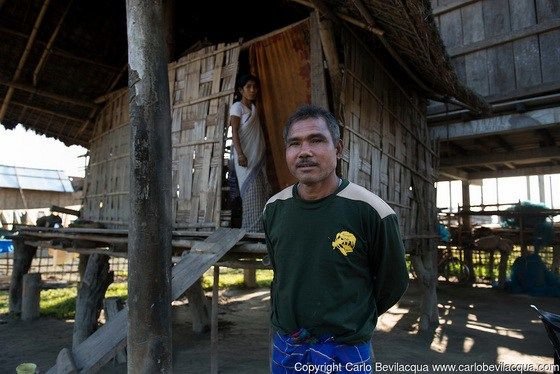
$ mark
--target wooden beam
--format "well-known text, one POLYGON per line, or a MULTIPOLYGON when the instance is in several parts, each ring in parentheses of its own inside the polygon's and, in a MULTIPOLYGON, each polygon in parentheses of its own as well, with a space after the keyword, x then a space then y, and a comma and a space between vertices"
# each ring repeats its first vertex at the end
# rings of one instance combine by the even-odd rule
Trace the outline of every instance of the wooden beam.
POLYGON ((0 81, 0 85, 1 84, 8 87, 12 89, 17 89, 55 100, 61 101, 75 105, 80 106, 91 108, 96 108, 96 104, 90 102, 79 100, 74 99, 69 97, 37 89, 35 87, 23 84, 12 82, 8 82, 0 81))
POLYGON ((476 172, 468 173, 469 178, 475 179, 494 178, 535 175, 554 174, 560 173, 560 165, 555 165, 553 166, 540 166, 534 167, 518 168, 514 169, 480 172, 476 172))
POLYGON ((438 176, 437 180, 439 181, 454 180, 460 180, 465 181, 469 180, 469 174, 459 169, 456 169, 448 168, 446 169, 442 169, 438 170, 438 176))
POLYGON ((80 215, 80 211, 54 205, 52 205, 50 209, 52 213, 53 212, 56 212, 73 215, 77 217, 81 216, 80 215))
POLYGON ((448 55, 452 58, 460 56, 481 50, 512 42, 526 37, 551 31, 560 28, 560 19, 556 18, 521 29, 512 32, 489 38, 463 46, 451 48, 447 49, 448 55))
POLYGON ((497 135, 493 135, 492 138, 500 147, 509 152, 513 152, 514 150, 513 146, 502 137, 503 136, 497 135))
MULTIPOLYGON (((502 94, 496 95, 486 96, 485 100, 491 103, 491 112, 495 114, 508 111, 513 112, 522 112, 517 109, 523 106, 531 108, 535 108, 554 105, 560 102, 560 94, 553 94, 547 95, 546 93, 552 92, 560 90, 560 83, 553 83, 551 84, 541 84, 536 87, 522 88, 508 92, 507 95, 502 94), (521 97, 525 98, 515 100, 521 97)), ((456 110, 448 111, 445 104, 432 104, 428 109, 428 127, 438 122, 449 121, 453 118, 461 117, 464 121, 472 118, 472 113, 466 110, 456 110)))
POLYGON ((12 99, 11 104, 14 105, 19 106, 29 110, 32 110, 47 114, 54 116, 72 121, 80 122, 80 123, 84 121, 86 119, 82 118, 79 118, 70 116, 52 111, 20 103, 13 100, 12 99))
POLYGON ((430 127, 430 136, 434 139, 439 139, 440 141, 462 139, 479 137, 483 135, 489 135, 513 133, 527 130, 551 127, 560 123, 560 107, 549 108, 531 111, 521 114, 510 114, 475 120, 435 126, 430 127))
MULTIPOLYGON (((457 143, 453 141, 449 141, 448 144, 449 148, 452 148, 455 152, 460 154, 463 155, 467 155, 469 152, 464 148, 457 143)), ((440 160, 442 159, 441 157, 440 160)), ((440 164, 441 166, 441 163, 440 164)))
POLYGON ((440 168, 451 168, 475 166, 490 164, 500 164, 508 162, 525 161, 533 161, 546 160, 550 158, 560 158, 560 147, 548 147, 521 151, 499 153, 479 154, 468 156, 441 158, 440 161, 440 168))
POLYGON ((492 151, 491 145, 490 147, 487 142, 484 138, 475 138, 473 141, 474 144, 484 153, 491 153, 492 151))
POLYGON ((458 9, 477 2, 482 1, 480 0, 459 0, 446 5, 434 7, 432 11, 433 16, 438 16, 442 14, 450 12, 456 9, 458 9))
MULTIPOLYGON (((24 50, 12 79, 12 81, 17 82, 21 75, 24 66, 30 53, 38 31, 50 2, 50 0, 45 0, 37 17, 34 24, 33 29, 29 37, 24 50)), ((0 123, 3 120, 8 108, 10 102, 16 88, 10 86, 7 91, 2 104, 0 108, 0 123)))
MULTIPOLYGON (((51 54, 73 60, 97 66, 101 68, 109 70, 118 72, 120 68, 115 66, 110 65, 87 58, 74 55, 66 51, 56 48, 51 48, 51 54)), ((5 28, 6 27, 0 27, 0 32, 4 33, 18 37, 27 39, 29 36, 28 34, 5 28)), ((42 46, 48 45, 47 43, 40 40, 36 40, 35 44, 42 46)))
POLYGON ((168 72, 163 20, 162 0, 148 2, 141 0, 126 0, 129 74, 129 105, 131 129, 130 182, 129 267, 128 290, 133 297, 128 299, 128 371, 135 373, 172 372, 171 285, 172 226, 171 207, 171 123, 168 72))
POLYGON ((311 102, 314 104, 324 108, 328 108, 328 96, 325 77, 324 66, 324 57, 321 45, 319 26, 319 15, 317 11, 314 11, 310 17, 310 29, 309 33, 310 43, 310 54, 311 76, 311 102))
MULTIPOLYGON (((329 10, 329 14, 330 13, 338 18, 361 28, 365 30, 369 31, 378 36, 384 35, 384 31, 378 28, 358 20, 343 13, 338 12, 334 12, 331 10, 329 10)), ((311 1, 303 0, 290 0, 297 3, 298 3, 307 7, 316 9, 315 5, 311 1)), ((329 8, 325 6, 326 9, 330 9, 329 8)))
POLYGON ((33 73, 33 86, 37 86, 38 77, 44 65, 47 58, 51 51, 52 46, 61 28, 61 26, 74 0, 70 0, 67 5, 65 10, 58 23, 49 40, 37 65, 33 73))
POLYGON ((550 129, 537 129, 536 131, 537 135, 542 139, 539 143, 541 147, 555 146, 556 145, 556 141, 553 135, 549 130, 550 129))
POLYGON ((327 65, 332 89, 332 93, 331 97, 334 108, 339 108, 340 97, 340 93, 342 90, 342 71, 337 51, 334 23, 337 21, 336 17, 333 17, 329 8, 325 7, 323 3, 319 0, 314 0, 313 3, 319 14, 326 16, 323 18, 319 17, 319 31, 320 39, 327 65))

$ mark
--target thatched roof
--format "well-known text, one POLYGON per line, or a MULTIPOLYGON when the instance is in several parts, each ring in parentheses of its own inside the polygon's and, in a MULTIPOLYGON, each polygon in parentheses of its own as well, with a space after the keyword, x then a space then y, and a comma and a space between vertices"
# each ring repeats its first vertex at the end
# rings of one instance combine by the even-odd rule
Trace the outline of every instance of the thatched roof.
MULTIPOLYGON (((127 51, 125 2, 106 0, 57 0, 0 0, 0 100, 8 102, 2 124, 9 129, 19 123, 40 133, 58 138, 67 144, 87 145, 92 133, 92 120, 100 106, 98 99, 112 90, 126 86, 126 67, 127 51), (38 27, 33 43, 34 28, 43 8, 44 16, 38 27)), ((484 108, 484 104, 477 96, 460 84, 446 56, 444 47, 432 18, 429 0, 364 0, 358 1, 326 0, 316 1, 316 5, 322 3, 335 14, 358 21, 348 24, 355 29, 360 22, 367 27, 377 27, 385 32, 381 39, 362 29, 358 30, 369 43, 379 43, 391 52, 389 57, 397 59, 428 97, 439 95, 453 98, 476 109, 484 108)), ((308 15, 310 9, 298 2, 249 0, 244 2, 188 2, 176 1, 174 16, 174 59, 197 42, 206 40, 212 43, 234 41, 241 37, 249 39, 302 19, 308 15), (246 14, 247 8, 258 13, 261 17, 251 17, 246 14)))

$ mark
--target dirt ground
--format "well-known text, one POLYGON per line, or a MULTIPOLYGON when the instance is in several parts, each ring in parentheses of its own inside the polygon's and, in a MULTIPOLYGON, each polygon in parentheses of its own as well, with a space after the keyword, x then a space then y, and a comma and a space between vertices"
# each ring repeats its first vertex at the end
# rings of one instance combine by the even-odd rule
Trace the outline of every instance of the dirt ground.
MULTIPOLYGON (((472 364, 460 372, 470 373, 497 372, 511 373, 511 367, 498 371, 483 365, 498 364, 520 365, 528 373, 551 373, 552 369, 536 368, 538 364, 552 365, 552 347, 548 340, 544 329, 535 312, 530 307, 531 303, 550 312, 560 313, 559 298, 543 298, 511 294, 485 287, 466 287, 444 284, 438 286, 440 325, 432 332, 417 333, 417 319, 420 303, 420 291, 418 285, 412 283, 400 303, 381 317, 373 341, 378 373, 413 373, 416 367, 417 372, 446 373, 451 371, 423 365, 440 364, 472 364)), ((219 316, 219 361, 220 373, 266 373, 268 366, 268 341, 269 291, 263 288, 254 290, 228 290, 221 294, 219 316)), ((0 327, 0 373, 13 373, 18 363, 35 362, 43 373, 54 364, 58 353, 62 348, 71 346, 73 322, 44 318, 28 323, 4 318, 0 327)), ((188 320, 188 304, 174 305, 173 344, 173 372, 178 373, 208 373, 210 369, 210 334, 194 335, 188 320)), ((126 364, 108 363, 103 370, 104 373, 126 373, 126 364)))

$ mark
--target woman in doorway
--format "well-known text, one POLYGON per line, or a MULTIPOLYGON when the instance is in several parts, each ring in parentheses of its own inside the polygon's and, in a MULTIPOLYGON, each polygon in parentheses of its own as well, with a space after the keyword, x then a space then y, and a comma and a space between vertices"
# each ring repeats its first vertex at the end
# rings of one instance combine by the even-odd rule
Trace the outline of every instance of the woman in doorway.
POLYGON ((232 154, 235 171, 242 203, 242 222, 241 227, 250 232, 263 232, 261 214, 268 197, 269 188, 266 173, 265 150, 265 140, 255 103, 258 91, 259 80, 253 75, 247 74, 239 77, 236 83, 234 102, 230 109, 229 122, 232 128, 232 137, 233 147, 232 154))

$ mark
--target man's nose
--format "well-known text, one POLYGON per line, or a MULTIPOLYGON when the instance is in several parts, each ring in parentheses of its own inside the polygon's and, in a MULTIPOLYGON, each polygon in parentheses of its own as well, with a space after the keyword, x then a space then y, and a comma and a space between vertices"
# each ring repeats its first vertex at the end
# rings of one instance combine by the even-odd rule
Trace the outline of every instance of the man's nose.
POLYGON ((301 158, 308 157, 312 156, 312 153, 310 144, 307 142, 303 142, 301 145, 299 154, 297 155, 301 158))

